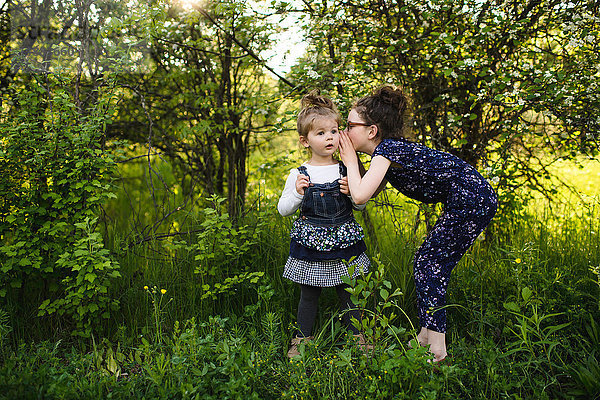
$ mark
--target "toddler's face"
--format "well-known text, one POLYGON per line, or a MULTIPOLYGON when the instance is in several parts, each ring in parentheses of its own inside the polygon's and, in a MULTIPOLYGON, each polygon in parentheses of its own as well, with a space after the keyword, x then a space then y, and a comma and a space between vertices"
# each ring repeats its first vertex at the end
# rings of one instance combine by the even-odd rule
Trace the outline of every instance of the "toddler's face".
POLYGON ((306 147, 311 149, 313 154, 322 157, 332 156, 337 151, 339 144, 339 129, 337 121, 331 118, 318 118, 314 120, 313 126, 306 137, 300 137, 301 143, 306 147))

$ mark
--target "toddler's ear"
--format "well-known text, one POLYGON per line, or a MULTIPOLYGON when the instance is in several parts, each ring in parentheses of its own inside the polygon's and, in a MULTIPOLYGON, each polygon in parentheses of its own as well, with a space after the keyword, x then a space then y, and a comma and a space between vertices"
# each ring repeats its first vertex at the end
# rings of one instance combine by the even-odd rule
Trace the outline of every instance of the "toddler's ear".
POLYGON ((307 138, 303 136, 299 136, 299 142, 306 148, 310 147, 309 146, 309 144, 307 138))

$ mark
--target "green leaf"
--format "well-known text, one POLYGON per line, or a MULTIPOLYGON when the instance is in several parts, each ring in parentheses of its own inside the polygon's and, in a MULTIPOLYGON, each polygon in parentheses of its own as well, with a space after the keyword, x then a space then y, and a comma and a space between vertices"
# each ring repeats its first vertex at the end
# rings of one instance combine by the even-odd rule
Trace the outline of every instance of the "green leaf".
POLYGON ((340 278, 344 284, 351 286, 352 286, 352 279, 348 276, 344 275, 340 277, 340 278))
POLYGON ((26 258, 21 258, 18 264, 18 265, 23 266, 31 265, 31 261, 27 258, 25 257, 26 258))
POLYGON ((527 302, 529 301, 533 294, 532 290, 528 287, 524 287, 521 293, 524 301, 527 302))
POLYGON ((81 256, 89 254, 89 251, 85 249, 77 249, 79 250, 75 250, 73 254, 76 257, 81 257, 81 256))
POLYGON ((380 293, 379 293, 382 299, 387 300, 389 296, 389 292, 384 288, 382 288, 381 290, 380 288, 380 293))
POLYGON ((520 309, 518 305, 514 302, 507 302, 502 305, 508 310, 516 313, 520 313, 521 310, 520 309))

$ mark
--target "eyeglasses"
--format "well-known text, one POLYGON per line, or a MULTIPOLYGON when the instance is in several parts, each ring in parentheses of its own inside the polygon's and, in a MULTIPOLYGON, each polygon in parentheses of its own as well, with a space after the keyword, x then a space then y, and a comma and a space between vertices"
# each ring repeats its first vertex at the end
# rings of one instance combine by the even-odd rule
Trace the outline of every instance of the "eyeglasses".
POLYGON ((371 124, 359 122, 355 122, 347 121, 347 123, 346 128, 349 130, 356 126, 368 126, 366 127, 373 125, 371 124))

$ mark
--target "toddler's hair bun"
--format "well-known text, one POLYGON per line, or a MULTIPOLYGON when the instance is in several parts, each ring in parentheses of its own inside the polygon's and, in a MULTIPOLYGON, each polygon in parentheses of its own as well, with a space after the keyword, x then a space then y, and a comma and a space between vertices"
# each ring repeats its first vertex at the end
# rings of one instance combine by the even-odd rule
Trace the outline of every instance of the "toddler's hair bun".
POLYGON ((299 111, 297 123, 297 130, 300 136, 307 136, 315 119, 319 117, 324 117, 336 119, 338 126, 341 122, 341 117, 336 106, 331 99, 325 96, 321 95, 319 89, 314 89, 304 96, 301 101, 301 110, 299 111))
POLYGON ((314 107, 320 107, 327 108, 336 111, 338 110, 332 100, 327 97, 321 95, 319 89, 314 89, 304 96, 301 101, 301 105, 302 109, 314 107))

